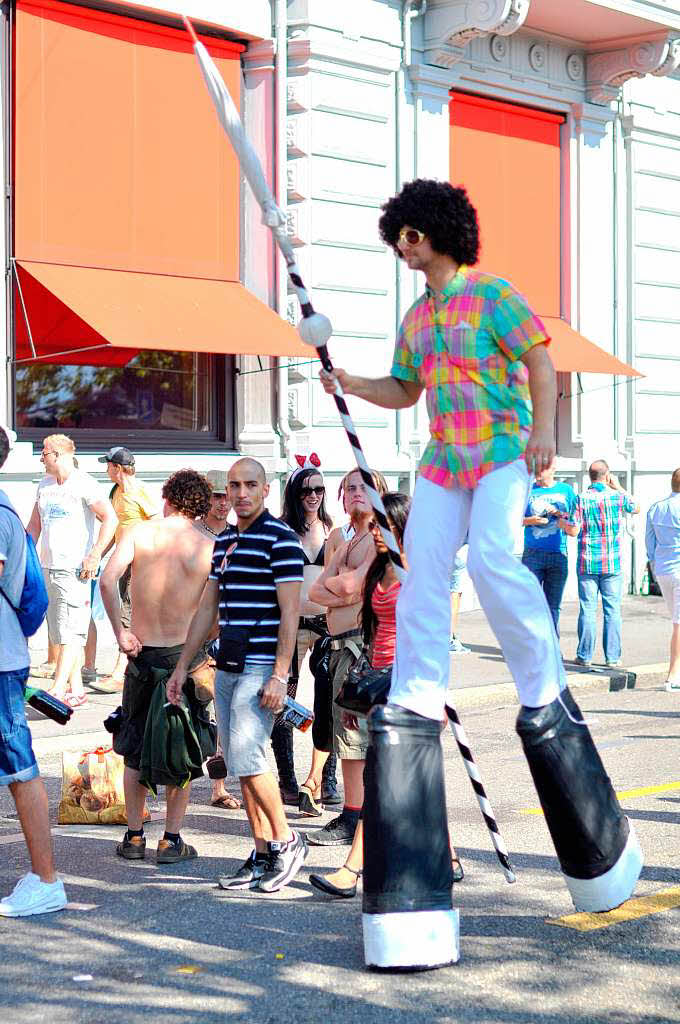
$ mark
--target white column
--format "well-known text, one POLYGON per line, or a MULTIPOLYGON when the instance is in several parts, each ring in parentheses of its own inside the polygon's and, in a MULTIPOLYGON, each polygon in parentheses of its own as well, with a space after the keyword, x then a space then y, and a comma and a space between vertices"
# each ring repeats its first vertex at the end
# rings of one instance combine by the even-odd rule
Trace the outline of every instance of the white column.
MULTIPOLYGON (((262 357, 263 372, 259 372, 259 362, 256 356, 241 356, 240 362, 243 375, 237 381, 237 434, 240 451, 261 460, 269 473, 277 470, 281 447, 273 423, 275 372, 271 367, 275 361, 269 357, 262 357)), ((262 163, 268 182, 273 183, 274 143, 273 119, 274 109, 274 49, 272 39, 250 45, 243 55, 244 73, 243 119, 246 132, 262 163)), ((242 263, 244 284, 268 306, 274 306, 275 284, 275 248, 271 232, 262 222, 261 210, 248 185, 244 182, 242 193, 242 263)))
MULTIPOLYGON (((572 151, 576 192, 576 219, 572 241, 573 271, 571 300, 573 326, 605 350, 612 352, 614 347, 614 283, 616 270, 614 246, 613 129, 614 111, 604 107, 585 103, 572 106, 571 116, 574 143, 572 151)), ((601 375, 581 374, 584 395, 578 399, 580 410, 580 434, 597 440, 598 455, 616 461, 616 446, 614 436, 614 392, 609 378, 603 380, 601 375)), ((594 451, 584 450, 584 457, 589 461, 597 455, 594 451)), ((577 378, 573 374, 572 381, 577 388, 577 378)))
MULTIPOLYGON (((410 177, 434 178, 443 181, 450 181, 450 138, 449 105, 452 74, 450 70, 423 64, 412 64, 405 73, 405 113, 406 129, 401 131, 401 157, 404 165, 413 168, 410 177), (411 154, 404 152, 407 139, 411 142, 411 154)), ((407 410, 404 415, 409 425, 406 430, 411 458, 416 465, 419 460, 430 432, 424 397, 412 410, 407 410)), ((402 316, 424 288, 422 276, 412 272, 401 262, 399 263, 401 311, 402 316)), ((401 180, 410 180, 404 174, 401 180)))

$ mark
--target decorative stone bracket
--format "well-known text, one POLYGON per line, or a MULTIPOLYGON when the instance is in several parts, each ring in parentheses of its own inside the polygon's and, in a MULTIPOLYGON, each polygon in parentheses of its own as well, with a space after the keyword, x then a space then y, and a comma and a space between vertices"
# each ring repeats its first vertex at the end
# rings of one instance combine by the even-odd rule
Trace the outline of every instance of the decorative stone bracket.
POLYGON ((648 74, 662 77, 672 74, 680 65, 680 39, 674 38, 642 41, 625 48, 588 55, 586 59, 587 97, 588 101, 596 104, 607 105, 618 98, 623 83, 632 78, 640 78, 648 74))
POLYGON ((489 35, 510 35, 520 28, 528 14, 530 0, 429 0, 424 18, 425 53, 424 58, 425 63, 447 68, 451 67, 464 58, 466 45, 473 39, 489 35))

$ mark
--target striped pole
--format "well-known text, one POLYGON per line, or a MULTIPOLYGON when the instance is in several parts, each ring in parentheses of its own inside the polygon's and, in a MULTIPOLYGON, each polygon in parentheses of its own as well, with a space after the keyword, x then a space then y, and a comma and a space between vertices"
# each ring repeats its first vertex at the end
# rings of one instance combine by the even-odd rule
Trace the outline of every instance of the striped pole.
POLYGON ((508 884, 516 882, 516 878, 510 862, 508 853, 483 784, 480 773, 472 754, 464 728, 455 709, 447 703, 446 712, 455 739, 478 802, 483 817, 488 829, 500 863, 508 884))
MULTIPOLYGON (((246 136, 238 112, 219 72, 203 44, 199 41, 188 17, 182 16, 184 24, 192 39, 194 50, 221 123, 239 158, 242 169, 263 212, 263 220, 272 230, 285 261, 288 274, 300 303, 303 318, 298 329, 303 341, 315 347, 319 358, 325 370, 332 374, 333 368, 326 344, 333 333, 329 319, 315 311, 302 279, 287 232, 286 219, 278 206, 267 183, 258 157, 246 136)), ((398 545, 390 529, 382 499, 377 491, 350 415, 341 386, 336 382, 334 399, 349 440, 379 527, 397 577, 403 582, 405 578, 405 571, 398 545)))
MULTIPOLYGON (((326 346, 332 334, 332 327, 327 317, 315 311, 301 276, 287 232, 286 219, 278 206, 266 181, 259 159, 246 135, 237 110, 220 74, 204 46, 198 39, 188 18, 183 15, 182 20, 192 39, 194 51, 221 123, 239 159, 242 169, 263 212, 263 221, 272 231, 286 264, 288 274, 299 300, 303 318, 298 327, 302 341, 315 348, 325 370, 331 374, 334 368, 326 346)), ((399 581, 404 582, 406 574, 398 544, 390 528, 382 499, 377 490, 346 403, 343 390, 336 380, 334 399, 393 567, 399 581)), ((470 751, 464 731, 454 709, 446 706, 455 737, 499 858, 508 881, 515 881, 505 848, 483 787, 480 774, 470 751)))

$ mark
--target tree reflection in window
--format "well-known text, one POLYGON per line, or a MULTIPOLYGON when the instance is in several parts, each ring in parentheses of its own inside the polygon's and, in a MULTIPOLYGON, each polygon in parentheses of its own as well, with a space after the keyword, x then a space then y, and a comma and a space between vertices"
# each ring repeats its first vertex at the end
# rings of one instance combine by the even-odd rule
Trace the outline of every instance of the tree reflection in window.
POLYGON ((215 430, 214 399, 214 357, 188 353, 142 351, 123 367, 50 363, 19 364, 16 368, 16 421, 19 428, 123 430, 159 430, 209 433, 215 430))

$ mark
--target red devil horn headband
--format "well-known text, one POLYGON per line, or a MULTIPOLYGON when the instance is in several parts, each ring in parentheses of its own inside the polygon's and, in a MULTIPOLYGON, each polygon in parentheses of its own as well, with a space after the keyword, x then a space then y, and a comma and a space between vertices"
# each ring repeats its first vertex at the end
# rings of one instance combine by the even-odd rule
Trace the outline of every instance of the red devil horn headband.
POLYGON ((318 455, 314 451, 308 455, 296 454, 295 458, 297 466, 292 473, 290 478, 291 482, 303 469, 319 469, 321 465, 321 461, 318 455))

